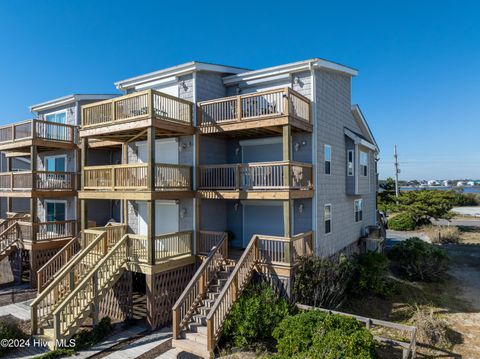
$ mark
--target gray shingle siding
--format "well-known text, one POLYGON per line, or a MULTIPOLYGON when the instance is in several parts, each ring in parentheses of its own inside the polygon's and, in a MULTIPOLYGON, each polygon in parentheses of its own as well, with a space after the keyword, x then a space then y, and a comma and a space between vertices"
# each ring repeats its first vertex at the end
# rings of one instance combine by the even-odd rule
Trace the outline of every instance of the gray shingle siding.
MULTIPOLYGON (((317 209, 317 222, 315 247, 317 254, 325 256, 333 254, 348 246, 361 236, 363 227, 375 223, 375 190, 364 196, 347 196, 346 191, 346 145, 344 133, 344 126, 356 132, 362 133, 351 113, 351 80, 349 76, 331 72, 316 70, 316 108, 317 114, 315 135, 317 139, 317 169, 318 179, 316 183, 317 209), (326 203, 332 203, 332 233, 325 235, 323 209, 326 203), (324 175, 324 144, 330 144, 332 148, 332 175, 324 175), (364 198, 364 220, 358 223, 354 223, 354 202, 355 198, 364 198)), ((374 178, 373 172, 369 178, 374 178)), ((370 171, 374 171, 372 165, 370 171)), ((371 153, 370 158, 374 159, 371 153)))
POLYGON ((226 89, 223 83, 221 74, 206 72, 203 71, 196 73, 195 83, 196 81, 196 100, 197 102, 226 97, 226 89))

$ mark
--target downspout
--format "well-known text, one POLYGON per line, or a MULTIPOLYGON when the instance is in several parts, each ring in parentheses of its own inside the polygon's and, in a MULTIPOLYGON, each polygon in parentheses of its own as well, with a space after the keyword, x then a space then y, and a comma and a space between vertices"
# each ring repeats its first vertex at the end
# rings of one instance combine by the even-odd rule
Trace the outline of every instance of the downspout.
POLYGON ((312 227, 314 235, 314 254, 319 254, 319 244, 318 217, 318 196, 319 186, 318 163, 317 146, 318 148, 317 123, 316 79, 313 65, 313 61, 309 63, 309 68, 311 75, 311 83, 312 121, 313 126, 312 137, 312 161, 314 173, 313 175, 314 181, 314 192, 312 208, 312 227))

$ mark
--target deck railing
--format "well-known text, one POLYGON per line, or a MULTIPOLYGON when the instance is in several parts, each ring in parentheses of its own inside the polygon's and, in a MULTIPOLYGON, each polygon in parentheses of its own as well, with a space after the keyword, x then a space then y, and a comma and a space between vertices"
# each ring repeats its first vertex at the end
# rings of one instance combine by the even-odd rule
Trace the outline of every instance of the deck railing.
MULTIPOLYGON (((192 243, 193 237, 192 231, 182 231, 180 232, 176 232, 164 234, 156 236, 153 242, 153 264, 158 263, 164 260, 193 253, 193 247, 192 243)), ((131 262, 145 263, 149 263, 150 260, 149 255, 150 248, 147 236, 129 234, 129 254, 131 262)))
POLYGON ((6 143, 32 139, 39 139, 71 143, 75 143, 77 138, 76 133, 77 129, 76 126, 35 119, 34 120, 30 120, 0 127, 0 144, 4 144, 6 143))
POLYGON ((309 190, 313 188, 313 180, 312 165, 289 161, 279 161, 277 162, 249 163, 243 164, 208 165, 200 166, 200 180, 199 189, 262 190, 293 189, 309 190))
MULTIPOLYGON (((84 190, 146 190, 148 186, 147 180, 148 164, 140 163, 136 164, 115 165, 105 166, 92 166, 84 167, 84 190)), ((164 164, 156 163, 154 170, 155 190, 191 190, 191 166, 174 164, 164 164)))
MULTIPOLYGON (((195 308, 200 304, 202 299, 205 297, 208 286, 215 277, 219 267, 224 259, 228 259, 228 235, 224 232, 216 232, 217 234, 221 233, 220 239, 215 246, 211 247, 207 256, 175 304, 172 309, 173 313, 173 337, 177 338, 181 330, 189 321, 195 313, 195 308)), ((213 232, 208 233, 212 234, 213 232)))
POLYGON ((60 172, 38 171, 33 172, 29 171, 19 171, 15 172, 4 172, 0 173, 0 191, 18 191, 35 189, 36 190, 75 190, 77 181, 76 180, 77 174, 73 172, 60 172))
MULTIPOLYGON (((200 230, 198 239, 197 244, 197 252, 200 254, 207 254, 222 241, 227 234, 226 232, 208 231, 204 230, 200 230)), ((224 252, 226 258, 227 256, 228 252, 224 252)))
POLYGON ((243 95, 235 96, 206 101, 199 103, 199 122, 201 126, 208 126, 225 123, 264 119, 285 116, 287 115, 296 119, 309 123, 311 122, 310 113, 310 100, 290 88, 284 88, 243 95))
POLYGON ((216 343, 219 339, 224 322, 229 313, 231 308, 247 285, 252 276, 256 266, 265 262, 273 264, 280 264, 292 266, 295 256, 310 254, 312 232, 300 234, 292 238, 288 238, 257 235, 253 236, 223 288, 212 307, 206 318, 207 322, 207 348, 209 352, 213 352, 216 343), (301 241, 309 243, 309 245, 300 244, 301 241), (294 256, 295 250, 298 250, 294 256), (301 253, 299 250, 305 250, 301 253))
POLYGON ((156 118, 170 121, 186 125, 192 125, 192 104, 188 101, 154 90, 146 90, 122 96, 113 99, 94 103, 82 106, 82 124, 83 128, 116 123, 120 121, 129 121, 147 118, 156 118))
POLYGON ((22 221, 18 221, 20 235, 23 241, 33 241, 35 242, 75 237, 77 234, 77 220, 66 220, 64 221, 58 221, 36 222, 35 223, 22 221))

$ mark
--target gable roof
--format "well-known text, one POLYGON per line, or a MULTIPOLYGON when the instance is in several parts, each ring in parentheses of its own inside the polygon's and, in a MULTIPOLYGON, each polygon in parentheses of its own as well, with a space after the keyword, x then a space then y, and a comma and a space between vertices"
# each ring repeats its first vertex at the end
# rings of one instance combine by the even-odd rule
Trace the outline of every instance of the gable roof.
POLYGON ((46 110, 73 103, 84 100, 102 100, 109 99, 120 95, 118 94, 72 94, 66 96, 54 99, 48 101, 33 105, 29 107, 30 112, 37 112, 46 110))
POLYGON ((113 84, 120 90, 125 90, 147 82, 155 81, 174 76, 180 76, 199 71, 207 71, 221 73, 226 73, 237 74, 237 73, 249 71, 249 69, 228 66, 196 61, 192 61, 186 63, 137 76, 116 82, 113 84))
POLYGON ((375 146, 377 153, 379 153, 380 149, 366 120, 358 104, 356 104, 351 107, 353 117, 354 117, 362 131, 367 140, 375 146))

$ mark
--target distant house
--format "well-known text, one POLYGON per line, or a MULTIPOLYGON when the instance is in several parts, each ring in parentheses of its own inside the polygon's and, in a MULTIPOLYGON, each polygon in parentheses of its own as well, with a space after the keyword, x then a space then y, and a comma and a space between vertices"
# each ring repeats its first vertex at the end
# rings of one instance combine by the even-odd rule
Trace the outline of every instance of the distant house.
POLYGON ((449 180, 444 180, 443 182, 443 186, 448 187, 450 186, 452 182, 449 180))
POLYGON ((439 186, 440 184, 440 182, 436 180, 429 180, 427 183, 428 186, 439 186))
POLYGON ((456 184, 457 187, 463 187, 467 184, 463 181, 458 181, 456 184))
POLYGON ((467 186, 475 186, 476 182, 475 184, 475 181, 468 181, 467 184, 467 186))

